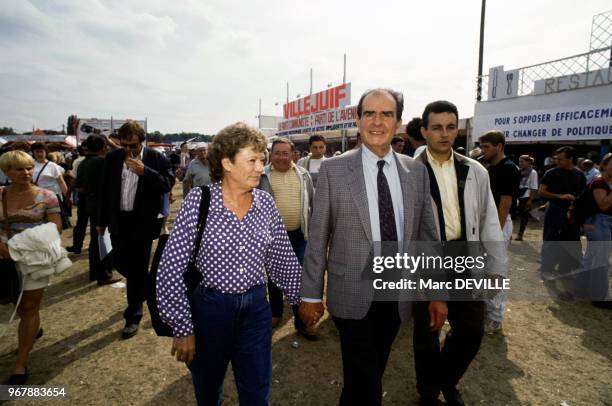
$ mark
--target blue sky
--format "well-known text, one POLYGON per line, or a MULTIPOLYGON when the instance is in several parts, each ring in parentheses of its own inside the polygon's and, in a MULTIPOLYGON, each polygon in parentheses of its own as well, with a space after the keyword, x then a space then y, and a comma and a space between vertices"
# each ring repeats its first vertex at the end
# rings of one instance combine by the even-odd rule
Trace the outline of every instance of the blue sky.
MULTIPOLYGON (((352 102, 356 103, 361 92, 372 87, 386 86, 402 91, 405 97, 404 122, 419 114, 427 102, 440 98, 455 101, 463 118, 473 115, 477 62, 480 1, 333 1, 313 0, 306 2, 279 1, 189 0, 164 1, 146 0, 0 0, 0 125, 26 131, 33 127, 58 128, 71 113, 80 117, 148 119, 149 131, 195 131, 212 133, 233 122, 244 121, 255 126, 260 97, 263 114, 281 115, 288 81, 291 99, 310 90, 309 69, 314 69, 314 92, 326 88, 328 83, 341 84, 343 54, 347 52, 347 80, 352 83, 352 102)), ((536 0, 488 1, 484 66, 506 65, 507 70, 588 51, 592 15, 611 9, 609 1, 536 0)))

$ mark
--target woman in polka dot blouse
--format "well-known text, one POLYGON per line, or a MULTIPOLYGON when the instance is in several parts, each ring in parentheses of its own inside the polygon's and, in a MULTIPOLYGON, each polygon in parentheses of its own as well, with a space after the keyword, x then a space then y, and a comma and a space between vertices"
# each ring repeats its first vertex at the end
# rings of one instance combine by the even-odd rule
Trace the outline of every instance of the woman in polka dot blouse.
POLYGON ((271 377, 271 312, 266 296, 266 274, 285 293, 290 304, 298 304, 301 275, 301 268, 292 248, 284 225, 271 196, 257 188, 263 169, 262 161, 266 146, 266 138, 261 132, 242 123, 237 123, 222 130, 216 135, 209 149, 209 160, 212 183, 210 187, 210 206, 199 252, 196 257, 197 268, 203 275, 203 281, 188 298, 183 277, 195 242, 201 189, 194 188, 183 202, 160 262, 157 283, 158 306, 162 319, 172 327, 175 336, 172 351, 178 360, 186 363, 191 371, 198 404, 217 404, 222 397, 223 381, 228 364, 231 360, 241 405, 268 405, 271 377))

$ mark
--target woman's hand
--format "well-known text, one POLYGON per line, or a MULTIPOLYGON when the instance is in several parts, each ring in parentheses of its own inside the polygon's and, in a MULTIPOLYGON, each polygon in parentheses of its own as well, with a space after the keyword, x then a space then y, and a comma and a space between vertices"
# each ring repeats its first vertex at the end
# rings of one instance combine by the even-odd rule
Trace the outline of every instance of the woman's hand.
POLYGON ((7 244, 6 243, 0 242, 0 258, 3 259, 10 259, 10 256, 7 244))
POLYGON ((174 337, 172 346, 171 355, 175 356, 176 353, 176 360, 181 362, 185 362, 186 365, 190 365, 195 355, 195 336, 193 335, 183 337, 174 337))

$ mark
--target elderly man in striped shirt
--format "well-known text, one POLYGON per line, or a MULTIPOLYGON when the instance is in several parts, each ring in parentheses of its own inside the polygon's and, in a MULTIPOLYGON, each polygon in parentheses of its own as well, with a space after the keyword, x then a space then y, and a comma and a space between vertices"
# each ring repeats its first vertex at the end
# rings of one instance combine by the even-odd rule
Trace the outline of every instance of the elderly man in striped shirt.
MULTIPOLYGON (((302 266, 308 235, 308 224, 312 210, 313 188, 312 178, 307 170, 293 163, 292 156, 296 146, 287 138, 277 138, 272 144, 270 158, 271 163, 264 168, 264 172, 269 180, 275 202, 289 236, 292 246, 299 261, 302 266)), ((274 328, 281 322, 283 311, 283 300, 282 293, 273 283, 269 281, 268 288, 272 314, 272 323, 274 328)), ((299 334, 310 340, 315 340, 317 337, 313 328, 306 328, 297 315, 298 306, 293 306, 295 328, 299 334)))

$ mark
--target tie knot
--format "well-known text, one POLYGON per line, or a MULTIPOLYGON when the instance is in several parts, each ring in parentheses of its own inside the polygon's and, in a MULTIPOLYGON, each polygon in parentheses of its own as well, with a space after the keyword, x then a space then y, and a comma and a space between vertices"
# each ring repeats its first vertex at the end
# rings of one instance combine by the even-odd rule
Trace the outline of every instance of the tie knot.
POLYGON ((378 163, 377 164, 379 171, 382 171, 385 164, 385 160, 380 160, 376 162, 378 163))

